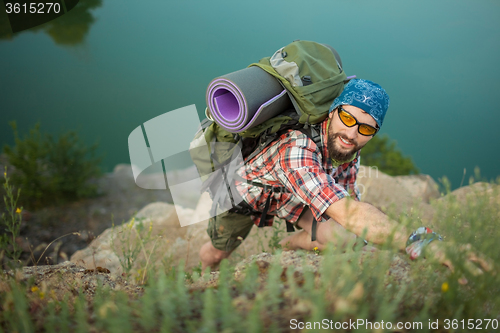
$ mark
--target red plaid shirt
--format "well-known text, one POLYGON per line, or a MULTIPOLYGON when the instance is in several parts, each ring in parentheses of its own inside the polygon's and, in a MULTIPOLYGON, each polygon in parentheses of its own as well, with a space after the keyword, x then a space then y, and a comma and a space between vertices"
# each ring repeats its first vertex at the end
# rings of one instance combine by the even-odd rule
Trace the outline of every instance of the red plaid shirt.
MULTIPOLYGON (((324 221, 330 218, 325 213, 326 209, 334 202, 350 195, 356 200, 360 201, 360 195, 356 183, 356 179, 359 166, 359 151, 353 161, 341 165, 335 168, 328 157, 326 137, 328 118, 321 123, 321 142, 319 147, 313 141, 300 131, 292 130, 286 133, 256 156, 237 171, 238 175, 248 180, 268 185, 285 186, 290 193, 273 193, 269 190, 240 181, 236 181, 236 188, 245 201, 255 210, 262 212, 269 194, 273 196, 270 203, 268 214, 276 216, 292 223, 296 222, 305 206, 309 206, 314 216, 317 221, 324 221)), ((258 225, 261 217, 253 216, 253 221, 258 225)), ((266 225, 271 226, 274 219, 266 220, 266 225)))

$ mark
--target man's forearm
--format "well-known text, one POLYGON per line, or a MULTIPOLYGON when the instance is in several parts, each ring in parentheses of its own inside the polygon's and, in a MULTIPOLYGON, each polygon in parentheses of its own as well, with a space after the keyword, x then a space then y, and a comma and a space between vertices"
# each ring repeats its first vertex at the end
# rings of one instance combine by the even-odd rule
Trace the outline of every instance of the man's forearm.
POLYGON ((406 246, 406 241, 409 235, 409 231, 390 218, 375 207, 367 203, 355 201, 348 198, 344 198, 334 203, 326 210, 326 214, 348 230, 359 236, 363 234, 364 229, 368 230, 365 239, 376 244, 382 244, 387 241, 388 237, 394 232, 394 243, 399 249, 404 250, 406 246))

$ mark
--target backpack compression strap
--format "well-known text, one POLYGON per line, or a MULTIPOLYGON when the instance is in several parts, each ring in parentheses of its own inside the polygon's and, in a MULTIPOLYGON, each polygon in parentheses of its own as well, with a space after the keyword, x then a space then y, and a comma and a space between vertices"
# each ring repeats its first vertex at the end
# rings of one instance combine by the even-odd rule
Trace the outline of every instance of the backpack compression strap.
MULTIPOLYGON (((302 128, 298 130, 300 131, 308 137, 319 147, 319 143, 321 142, 320 130, 318 124, 312 125, 307 126, 307 125, 302 128)), ((312 225, 311 230, 311 242, 316 241, 317 237, 317 225, 318 221, 313 217, 312 225)))

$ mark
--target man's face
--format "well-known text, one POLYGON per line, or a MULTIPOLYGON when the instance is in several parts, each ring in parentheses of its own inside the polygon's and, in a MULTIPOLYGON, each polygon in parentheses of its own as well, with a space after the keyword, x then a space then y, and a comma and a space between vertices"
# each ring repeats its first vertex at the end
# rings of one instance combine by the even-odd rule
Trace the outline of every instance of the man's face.
MULTIPOLYGON (((373 136, 365 136, 358 133, 358 124, 352 127, 348 127, 342 123, 338 115, 338 111, 334 110, 328 115, 331 119, 328 136, 328 151, 331 158, 338 161, 344 161, 349 159, 352 155, 363 147, 373 136)), ((358 122, 368 124, 377 127, 376 121, 367 113, 357 107, 349 105, 343 105, 342 107, 356 118, 358 122)))

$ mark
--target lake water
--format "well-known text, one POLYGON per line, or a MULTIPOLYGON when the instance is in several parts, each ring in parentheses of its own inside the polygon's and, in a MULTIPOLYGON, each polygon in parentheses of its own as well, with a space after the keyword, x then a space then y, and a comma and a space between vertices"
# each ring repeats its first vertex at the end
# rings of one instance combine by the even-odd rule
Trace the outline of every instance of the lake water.
POLYGON ((209 1, 144 1, 80 0, 80 4, 67 14, 49 23, 27 31, 10 34, 5 15, 0 17, 0 144, 14 144, 8 121, 16 120, 22 133, 40 121, 44 132, 57 133, 76 128, 87 143, 99 140, 101 152, 106 153, 103 166, 109 172, 117 163, 130 163, 127 139, 132 130, 149 119, 186 105, 195 104, 201 116, 205 106, 205 91, 208 84, 215 77, 241 69, 296 39, 312 40, 333 45, 340 54, 347 74, 375 81, 383 86, 390 95, 391 104, 381 132, 395 139, 403 152, 411 156, 421 171, 437 179, 446 175, 455 187, 459 185, 466 168, 466 184, 476 165, 484 178, 493 179, 500 175, 500 108, 498 104, 500 93, 500 2, 493 0, 364 0, 258 1, 246 2, 221 0, 209 1))

